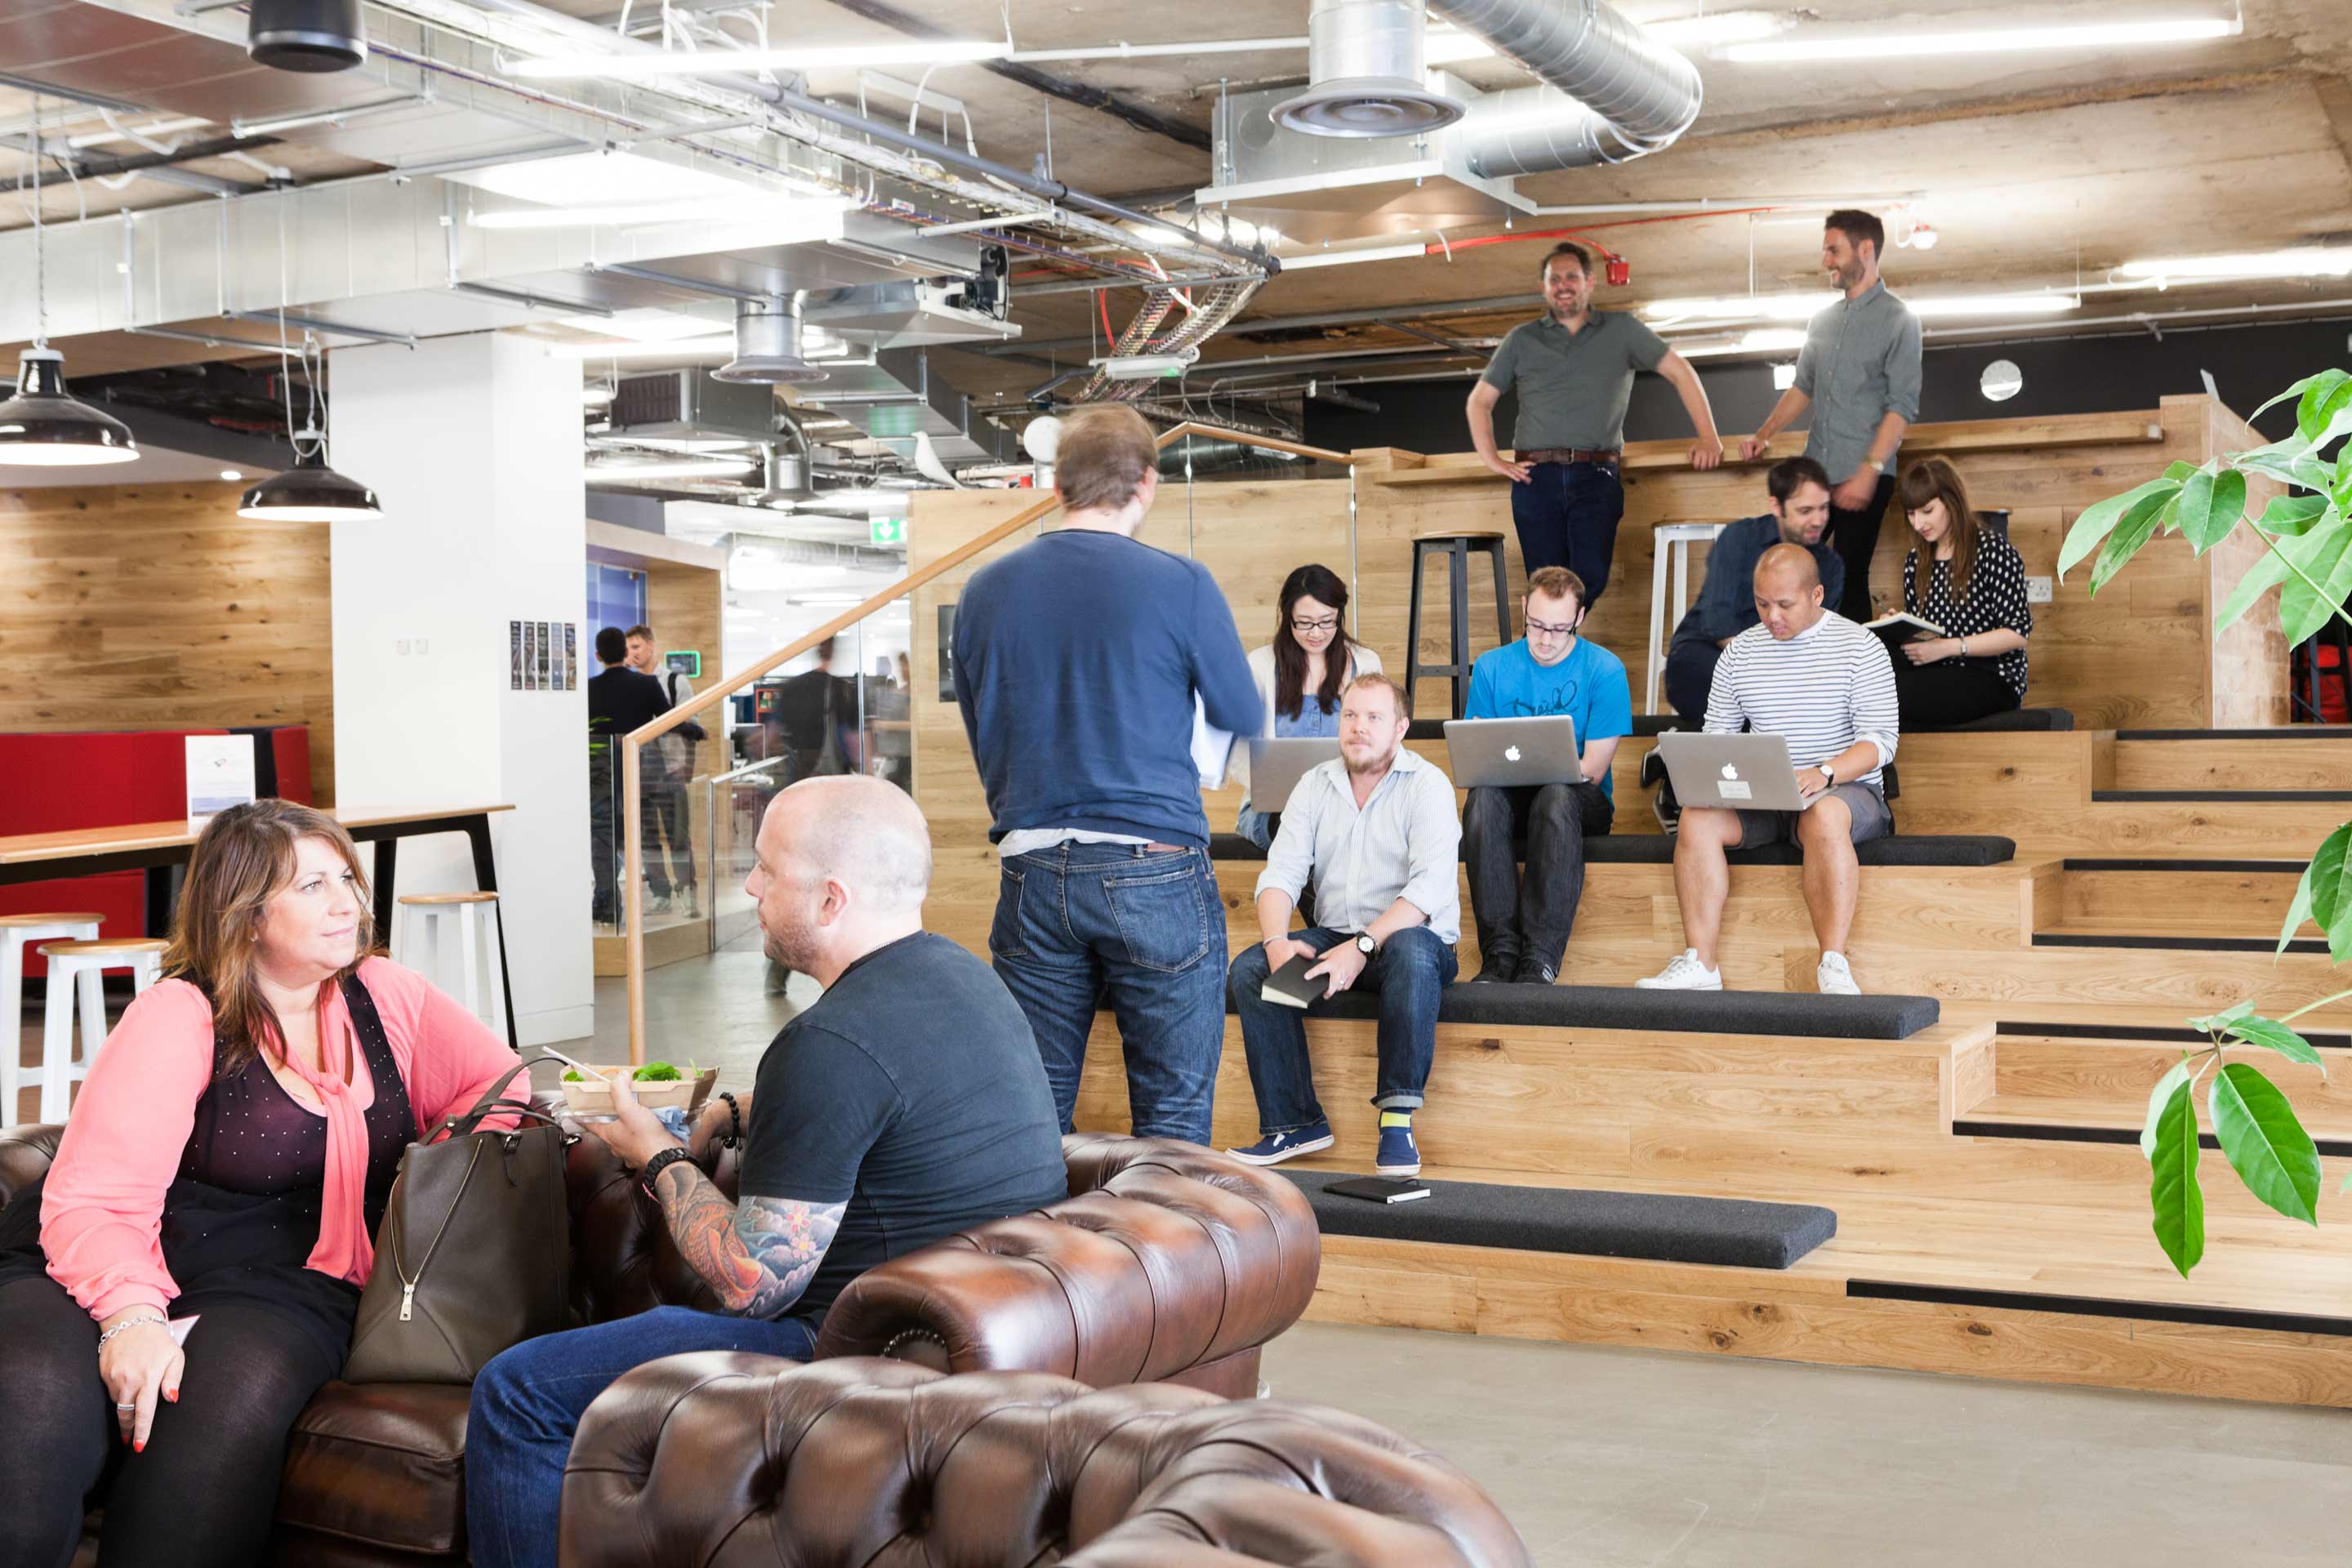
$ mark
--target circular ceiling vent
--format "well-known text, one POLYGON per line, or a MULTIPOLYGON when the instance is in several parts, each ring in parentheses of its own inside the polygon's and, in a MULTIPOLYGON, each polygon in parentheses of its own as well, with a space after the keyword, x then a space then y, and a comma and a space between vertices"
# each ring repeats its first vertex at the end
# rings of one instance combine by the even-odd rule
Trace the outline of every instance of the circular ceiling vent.
POLYGON ((1465 104, 1402 78, 1350 78, 1328 80, 1276 105, 1271 111, 1274 121, 1288 129, 1315 135, 1365 139, 1423 134, 1454 123, 1467 112, 1465 104))
POLYGON ((306 73, 326 73, 352 69, 365 61, 367 49, 361 16, 361 0, 250 0, 247 54, 255 62, 278 69, 306 73))
POLYGON ((739 307, 736 321, 736 353, 730 363, 712 372, 714 378, 728 382, 777 384, 806 384, 828 380, 829 372, 806 361, 802 354, 802 317, 795 302, 780 300, 763 305, 747 301, 739 307))

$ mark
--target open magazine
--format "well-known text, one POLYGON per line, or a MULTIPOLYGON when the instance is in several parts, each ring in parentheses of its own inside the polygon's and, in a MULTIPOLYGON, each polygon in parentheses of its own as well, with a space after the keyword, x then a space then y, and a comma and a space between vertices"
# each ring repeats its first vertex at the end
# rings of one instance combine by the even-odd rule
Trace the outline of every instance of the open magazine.
POLYGON ((1943 626, 1902 611, 1893 611, 1865 624, 1864 628, 1875 633, 1891 646, 1948 637, 1948 633, 1943 626))

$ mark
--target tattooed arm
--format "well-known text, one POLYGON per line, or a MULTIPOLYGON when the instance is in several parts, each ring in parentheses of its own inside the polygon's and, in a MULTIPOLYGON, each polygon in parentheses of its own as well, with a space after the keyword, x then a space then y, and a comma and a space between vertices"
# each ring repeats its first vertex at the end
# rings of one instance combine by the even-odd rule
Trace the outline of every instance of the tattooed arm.
POLYGON ((677 1161, 660 1172, 656 1183, 665 1216, 685 1258, 713 1289, 727 1313, 769 1320, 783 1316, 802 1296, 835 1237, 846 1205, 813 1204, 787 1198, 754 1197, 731 1205, 691 1161, 677 1161))

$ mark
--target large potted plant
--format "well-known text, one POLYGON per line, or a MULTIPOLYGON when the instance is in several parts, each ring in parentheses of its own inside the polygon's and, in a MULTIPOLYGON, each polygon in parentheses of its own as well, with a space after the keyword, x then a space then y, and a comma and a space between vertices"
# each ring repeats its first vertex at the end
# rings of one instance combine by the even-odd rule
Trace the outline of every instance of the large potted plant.
MULTIPOLYGON (((2352 373, 2331 369, 2299 381, 2254 413, 2296 399, 2296 431, 2283 441, 2192 465, 2176 461, 2161 476, 2082 511, 2061 549, 2059 575, 2092 557, 2090 589, 2095 595, 2154 538, 2178 530, 2200 556, 2242 526, 2251 529, 2265 549, 2216 612, 2217 636, 2277 588, 2276 613, 2290 647, 2311 637, 2332 617, 2345 620, 2352 574, 2352 444, 2328 455, 2352 430, 2352 373), (2263 475, 2286 487, 2255 517, 2246 513, 2249 475, 2263 475)), ((2139 1144, 2151 1163, 2153 1225, 2159 1245, 2184 1278, 2202 1257, 2205 1242, 2197 1091, 2210 1079, 2206 1109, 2221 1151, 2251 1193, 2282 1215, 2315 1226, 2321 1172, 2319 1154, 2288 1100, 2254 1062, 2265 1051, 2326 1070, 2320 1054, 2292 1026, 2304 1015, 2352 995, 2347 989, 2274 1019, 2260 1014, 2252 999, 2189 1023, 2208 1037, 2163 1076, 2151 1093, 2139 1144), (2255 1059, 2224 1059, 2243 1051, 2255 1059)), ((2352 822, 2328 834, 2305 868, 2279 937, 2280 952, 2307 919, 2324 930, 2335 963, 2352 957, 2352 822)))

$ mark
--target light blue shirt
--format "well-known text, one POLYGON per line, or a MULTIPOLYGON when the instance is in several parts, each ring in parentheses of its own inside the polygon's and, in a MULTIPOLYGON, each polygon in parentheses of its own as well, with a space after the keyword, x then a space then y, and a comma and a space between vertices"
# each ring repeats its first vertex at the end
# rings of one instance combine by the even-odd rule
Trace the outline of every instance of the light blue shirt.
POLYGON ((1288 798, 1255 893, 1279 888, 1295 902, 1312 878, 1318 924, 1340 931, 1361 931, 1402 897, 1425 914, 1432 932, 1450 945, 1460 939, 1458 879, 1460 827, 1451 781, 1442 770, 1402 746, 1390 770, 1359 810, 1344 759, 1321 763, 1307 772, 1288 798))
MULTIPOLYGON (((1606 648, 1580 636, 1562 660, 1548 667, 1538 664, 1524 638, 1482 655, 1474 665, 1465 716, 1471 719, 1568 716, 1573 720, 1580 750, 1592 742, 1624 736, 1630 732, 1632 717, 1628 679, 1622 662, 1606 648)), ((1614 799, 1611 778, 1605 771, 1599 782, 1605 795, 1614 799)))

